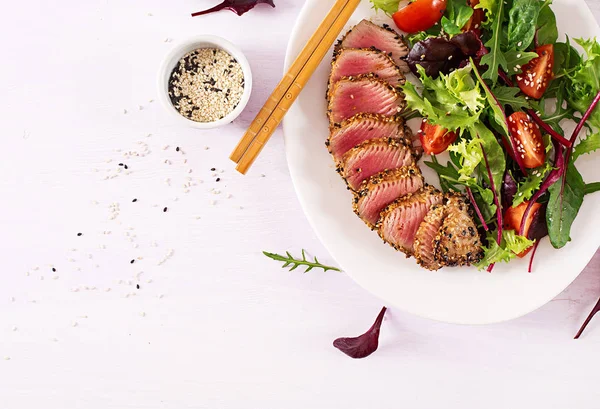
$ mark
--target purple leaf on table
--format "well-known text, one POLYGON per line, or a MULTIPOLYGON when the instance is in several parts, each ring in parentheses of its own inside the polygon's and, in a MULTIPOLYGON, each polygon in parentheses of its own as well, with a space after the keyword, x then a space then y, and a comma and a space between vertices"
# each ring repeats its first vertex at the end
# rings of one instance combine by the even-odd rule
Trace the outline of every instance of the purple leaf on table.
POLYGON ((355 359, 364 358, 370 355, 377 350, 380 328, 387 308, 383 307, 371 328, 365 333, 358 337, 337 338, 333 343, 334 348, 335 347, 347 355, 355 359))
POLYGON ((252 9, 258 4, 267 4, 271 6, 271 7, 275 7, 273 0, 224 0, 223 2, 211 8, 198 12, 192 14, 192 18, 193 17, 219 11, 224 9, 228 9, 234 12, 240 16, 252 9))

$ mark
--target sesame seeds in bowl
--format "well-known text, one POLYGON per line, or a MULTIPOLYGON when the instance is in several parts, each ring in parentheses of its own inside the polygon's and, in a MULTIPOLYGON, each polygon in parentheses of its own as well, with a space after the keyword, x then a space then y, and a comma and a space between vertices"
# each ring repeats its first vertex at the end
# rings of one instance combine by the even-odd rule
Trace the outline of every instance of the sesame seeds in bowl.
POLYGON ((231 123, 243 111, 250 97, 252 82, 250 66, 240 50, 228 41, 216 36, 200 36, 188 40, 175 47, 166 58, 159 75, 159 95, 164 107, 182 122, 193 127, 203 129, 215 128, 231 123))

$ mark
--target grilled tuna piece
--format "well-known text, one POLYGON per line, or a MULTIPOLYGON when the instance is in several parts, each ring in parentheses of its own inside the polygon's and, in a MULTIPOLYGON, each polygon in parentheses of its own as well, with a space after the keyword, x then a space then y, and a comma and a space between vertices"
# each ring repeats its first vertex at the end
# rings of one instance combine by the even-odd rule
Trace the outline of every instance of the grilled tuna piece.
POLYGON ((329 88, 343 77, 357 76, 370 73, 374 74, 380 79, 385 81, 395 87, 405 82, 405 77, 392 59, 386 54, 374 48, 368 49, 356 49, 349 48, 345 49, 341 49, 332 62, 332 69, 329 81, 329 88))
POLYGON ((401 118, 384 116, 371 114, 359 114, 345 121, 339 126, 335 127, 331 130, 331 134, 326 144, 337 163, 346 152, 358 145, 368 140, 383 138, 388 138, 403 139, 405 132, 404 124, 401 118))
POLYGON ((404 252, 409 256, 413 254, 414 241, 417 230, 432 206, 439 204, 443 201, 443 194, 431 186, 427 186, 414 193, 398 199, 389 205, 382 211, 376 227, 381 238, 396 249, 404 252))
POLYGON ((415 164, 415 157, 409 146, 404 140, 391 138, 380 138, 382 139, 369 140, 348 151, 343 157, 341 161, 338 165, 338 171, 345 180, 350 188, 355 191, 359 188, 361 183, 376 174, 389 169, 394 169, 415 164))
POLYGON ((401 58, 407 56, 409 52, 408 46, 405 42, 403 37, 387 25, 379 26, 367 20, 363 20, 354 27, 336 44, 335 53, 339 53, 344 48, 369 48, 373 47, 381 51, 391 57, 394 62, 398 65, 403 72, 409 72, 408 64, 401 58))
POLYGON ((480 261, 483 256, 482 244, 475 224, 473 220, 472 211, 464 196, 460 194, 452 194, 447 197, 446 210, 447 214, 433 243, 434 257, 436 261, 445 266, 467 265, 480 261))
POLYGON ((438 239, 440 229, 447 214, 445 205, 435 205, 429 211, 420 225, 416 233, 413 250, 414 250, 414 255, 417 261, 421 266, 430 270, 437 270, 443 266, 434 258, 434 241, 438 239))
POLYGON ((366 113, 379 114, 387 116, 392 116, 401 112, 405 105, 403 94, 386 82, 377 78, 372 74, 355 77, 346 77, 341 79, 334 84, 331 90, 328 112, 329 118, 332 124, 340 123, 360 113, 366 113))
POLYGON ((415 192, 424 186, 423 178, 418 167, 414 165, 410 165, 397 169, 388 170, 377 174, 362 183, 359 189, 355 194, 354 203, 354 211, 369 227, 373 228, 379 219, 380 214, 383 209, 398 198, 415 192))

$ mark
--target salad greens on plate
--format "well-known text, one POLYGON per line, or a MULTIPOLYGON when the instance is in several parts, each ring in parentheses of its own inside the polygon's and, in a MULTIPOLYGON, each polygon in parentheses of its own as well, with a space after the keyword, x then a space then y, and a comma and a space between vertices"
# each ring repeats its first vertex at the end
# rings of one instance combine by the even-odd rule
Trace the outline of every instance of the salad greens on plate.
POLYGON ((523 257, 547 235, 554 248, 563 248, 570 240, 571 228, 586 195, 600 190, 600 183, 585 183, 576 165, 579 158, 600 148, 600 110, 595 108, 600 99, 600 44, 594 39, 566 39, 560 42, 552 0, 415 0, 400 8, 398 0, 371 0, 373 7, 391 15, 399 28, 407 33, 412 47, 406 61, 421 83, 403 85, 408 110, 419 112, 424 119, 419 135, 425 152, 433 156, 425 163, 437 173, 443 191, 464 191, 471 200, 479 219, 479 226, 487 239, 484 258, 477 266, 491 270, 496 262, 507 262, 516 257, 523 257), (572 133, 566 134, 563 126, 570 121, 578 124, 572 133), (444 164, 435 155, 449 151, 450 160, 444 164))

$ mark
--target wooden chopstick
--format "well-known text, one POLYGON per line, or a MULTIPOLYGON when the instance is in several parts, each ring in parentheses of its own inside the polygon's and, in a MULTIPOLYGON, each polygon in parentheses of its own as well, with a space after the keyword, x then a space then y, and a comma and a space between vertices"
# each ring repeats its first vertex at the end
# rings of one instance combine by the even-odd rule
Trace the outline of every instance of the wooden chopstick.
POLYGON ((245 174, 256 158, 293 103, 308 80, 312 75, 349 19, 361 0, 338 0, 320 25, 262 108, 236 147, 230 157, 234 162, 238 163, 237 169, 240 173, 245 174))

